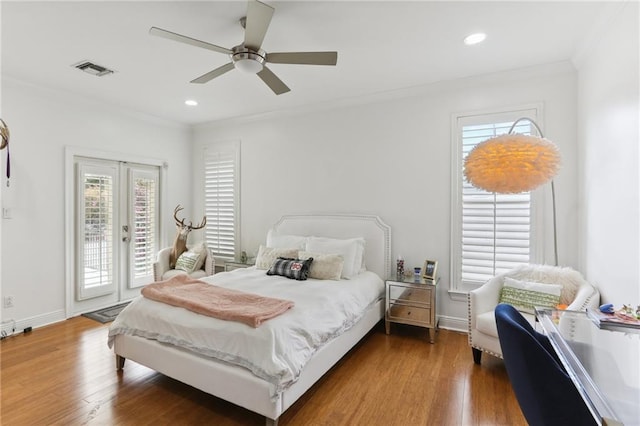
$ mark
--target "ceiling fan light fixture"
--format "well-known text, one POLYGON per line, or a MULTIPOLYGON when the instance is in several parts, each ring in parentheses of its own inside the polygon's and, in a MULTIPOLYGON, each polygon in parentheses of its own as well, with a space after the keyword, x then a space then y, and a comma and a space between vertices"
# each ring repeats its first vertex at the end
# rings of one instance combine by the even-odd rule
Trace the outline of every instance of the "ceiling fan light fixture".
POLYGON ((263 69, 263 65, 259 62, 253 59, 241 59, 234 62, 234 66, 241 71, 247 73, 256 74, 263 69))
POLYGON ((261 50, 257 52, 241 46, 234 48, 234 52, 231 56, 235 68, 236 68, 243 72, 247 73, 256 74, 262 70, 264 65, 266 53, 261 50))

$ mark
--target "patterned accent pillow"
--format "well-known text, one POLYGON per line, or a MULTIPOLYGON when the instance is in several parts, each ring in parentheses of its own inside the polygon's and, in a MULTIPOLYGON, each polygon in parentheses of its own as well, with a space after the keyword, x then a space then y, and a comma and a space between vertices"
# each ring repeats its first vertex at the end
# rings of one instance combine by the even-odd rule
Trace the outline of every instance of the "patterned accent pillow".
POLYGON ((188 275, 195 271, 201 254, 196 252, 190 251, 184 251, 178 258, 176 262, 175 269, 185 271, 188 275))
POLYGON ((256 269, 261 269, 266 270, 270 269, 274 262, 278 257, 289 258, 295 258, 298 253, 298 249, 292 248, 276 248, 268 247, 260 245, 256 259, 256 269))
POLYGON ((325 254, 300 251, 298 254, 298 258, 304 260, 304 259, 313 258, 313 261, 310 267, 309 274, 309 278, 324 280, 340 280, 344 264, 344 260, 342 256, 338 254, 325 254))
POLYGON ((499 303, 506 303, 512 305, 521 312, 535 314, 535 307, 546 307, 553 308, 559 303, 562 285, 528 282, 520 281, 509 277, 505 277, 505 282, 501 292, 499 303))
POLYGON ((275 275, 284 276, 284 277, 301 281, 307 279, 308 277, 310 266, 313 261, 313 258, 309 258, 305 260, 286 258, 279 257, 267 272, 267 275, 275 275))

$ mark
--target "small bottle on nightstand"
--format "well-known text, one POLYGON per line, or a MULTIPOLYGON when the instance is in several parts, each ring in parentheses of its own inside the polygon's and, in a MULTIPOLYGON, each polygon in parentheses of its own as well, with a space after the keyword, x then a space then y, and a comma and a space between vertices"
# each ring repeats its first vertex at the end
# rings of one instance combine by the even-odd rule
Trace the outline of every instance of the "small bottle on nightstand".
POLYGON ((397 279, 402 279, 404 276, 404 260, 402 256, 400 254, 397 259, 397 269, 396 271, 397 279))

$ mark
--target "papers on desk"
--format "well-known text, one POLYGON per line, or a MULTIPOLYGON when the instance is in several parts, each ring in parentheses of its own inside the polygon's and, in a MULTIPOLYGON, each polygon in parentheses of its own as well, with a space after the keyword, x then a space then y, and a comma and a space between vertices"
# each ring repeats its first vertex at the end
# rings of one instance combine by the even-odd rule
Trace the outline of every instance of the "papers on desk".
POLYGON ((601 312, 597 309, 589 308, 587 310, 587 314, 592 321, 600 328, 631 328, 640 329, 640 320, 632 316, 620 312, 608 313, 601 312))

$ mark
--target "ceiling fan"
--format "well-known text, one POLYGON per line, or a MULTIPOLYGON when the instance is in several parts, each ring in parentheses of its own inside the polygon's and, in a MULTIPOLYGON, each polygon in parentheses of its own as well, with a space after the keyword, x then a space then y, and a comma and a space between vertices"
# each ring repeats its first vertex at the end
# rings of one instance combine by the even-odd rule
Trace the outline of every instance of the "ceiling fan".
POLYGON ((278 96, 291 90, 265 65, 268 63, 318 65, 337 65, 337 52, 332 51, 322 52, 293 52, 267 53, 261 47, 275 9, 270 6, 256 0, 249 0, 246 16, 240 19, 240 23, 245 29, 244 42, 230 49, 182 35, 156 27, 151 27, 149 34, 217 52, 230 55, 231 62, 221 66, 191 81, 199 84, 206 83, 235 68, 245 72, 257 74, 268 87, 278 96))

